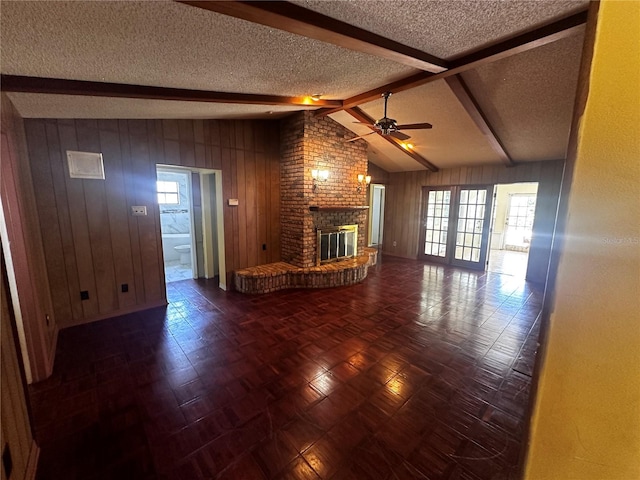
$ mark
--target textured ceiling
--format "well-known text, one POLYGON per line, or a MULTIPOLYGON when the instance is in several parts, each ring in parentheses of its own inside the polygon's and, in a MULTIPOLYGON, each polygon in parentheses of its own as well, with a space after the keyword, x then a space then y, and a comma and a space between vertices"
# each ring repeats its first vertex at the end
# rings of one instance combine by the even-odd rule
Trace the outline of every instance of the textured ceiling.
MULTIPOLYGON (((294 96, 321 94, 328 99, 345 99, 417 72, 406 66, 286 32, 174 2, 159 1, 123 2, 76 1, 2 2, 0 32, 0 71, 7 74, 271 95, 294 96)), ((578 35, 468 71, 462 76, 513 159, 523 161, 562 158, 566 149, 583 35, 578 35)), ((585 8, 586 1, 401 1, 356 0, 350 1, 302 1, 301 5, 448 60, 585 8)), ((432 122, 433 130, 409 131, 415 151, 439 167, 499 163, 498 156, 443 80, 392 95, 388 113, 400 123, 432 122)), ((249 105, 11 93, 10 97, 22 116, 60 118, 279 118, 301 107, 249 105)), ((419 170, 425 168, 376 134, 368 136, 370 160, 390 171, 419 170)), ((370 131, 343 111, 331 117, 359 135, 370 131)), ((382 117, 381 99, 360 106, 374 119, 382 117)))
POLYGON ((44 1, 40 2, 2 2, 0 38, 2 73, 36 76, 220 91, 292 96, 301 96, 319 93, 330 99, 345 98, 413 73, 413 69, 392 62, 281 31, 174 2, 83 1, 77 2, 44 1))
POLYGON ((490 64, 462 75, 508 152, 515 161, 549 160, 565 158, 573 110, 583 36, 577 35, 490 64))
POLYGON ((293 0, 296 4, 351 24, 444 59, 451 59, 555 19, 567 16, 585 8, 589 0, 571 1, 548 1, 536 0, 504 1, 482 0, 475 1, 459 0, 452 1, 414 0, 391 1, 387 0, 293 0))

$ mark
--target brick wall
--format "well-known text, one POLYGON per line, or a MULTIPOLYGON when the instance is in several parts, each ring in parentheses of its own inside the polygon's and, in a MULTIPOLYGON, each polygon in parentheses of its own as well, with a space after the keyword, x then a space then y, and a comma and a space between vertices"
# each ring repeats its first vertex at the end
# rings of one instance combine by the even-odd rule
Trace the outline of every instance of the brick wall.
POLYGON ((367 211, 351 212, 309 212, 309 206, 332 207, 349 207, 367 205, 366 187, 357 192, 357 174, 367 174, 367 144, 363 141, 345 143, 346 139, 353 137, 353 133, 328 117, 316 117, 313 112, 299 112, 281 121, 281 256, 283 261, 301 267, 315 266, 316 256, 317 228, 350 224, 358 224, 358 251, 364 247, 368 216, 367 211), (328 181, 318 183, 318 188, 313 189, 312 169, 329 170, 328 181))

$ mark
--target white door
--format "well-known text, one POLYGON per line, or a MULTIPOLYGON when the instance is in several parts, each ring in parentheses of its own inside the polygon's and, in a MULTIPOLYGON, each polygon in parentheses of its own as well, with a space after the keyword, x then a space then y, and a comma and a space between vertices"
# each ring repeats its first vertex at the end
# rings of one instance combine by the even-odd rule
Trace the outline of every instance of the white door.
POLYGON ((385 194, 385 185, 373 184, 370 187, 370 201, 369 224, 369 246, 374 246, 381 245, 383 241, 384 210, 385 194))

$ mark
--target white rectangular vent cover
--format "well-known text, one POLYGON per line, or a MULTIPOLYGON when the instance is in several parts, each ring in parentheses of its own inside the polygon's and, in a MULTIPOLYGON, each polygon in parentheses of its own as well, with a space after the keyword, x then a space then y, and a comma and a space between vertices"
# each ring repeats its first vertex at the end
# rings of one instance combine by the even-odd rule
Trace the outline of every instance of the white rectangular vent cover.
POLYGON ((70 176, 71 178, 94 179, 105 179, 105 176, 102 153, 83 152, 75 151, 67 151, 68 164, 70 176))

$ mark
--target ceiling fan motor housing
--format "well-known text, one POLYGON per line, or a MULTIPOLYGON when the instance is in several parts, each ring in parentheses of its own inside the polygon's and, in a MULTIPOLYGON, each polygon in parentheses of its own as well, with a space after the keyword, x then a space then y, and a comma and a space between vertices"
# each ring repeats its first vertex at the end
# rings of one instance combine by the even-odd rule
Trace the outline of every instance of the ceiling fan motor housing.
POLYGON ((385 117, 376 122, 375 126, 381 131, 383 135, 387 135, 390 133, 398 130, 396 121, 397 120, 385 117))

